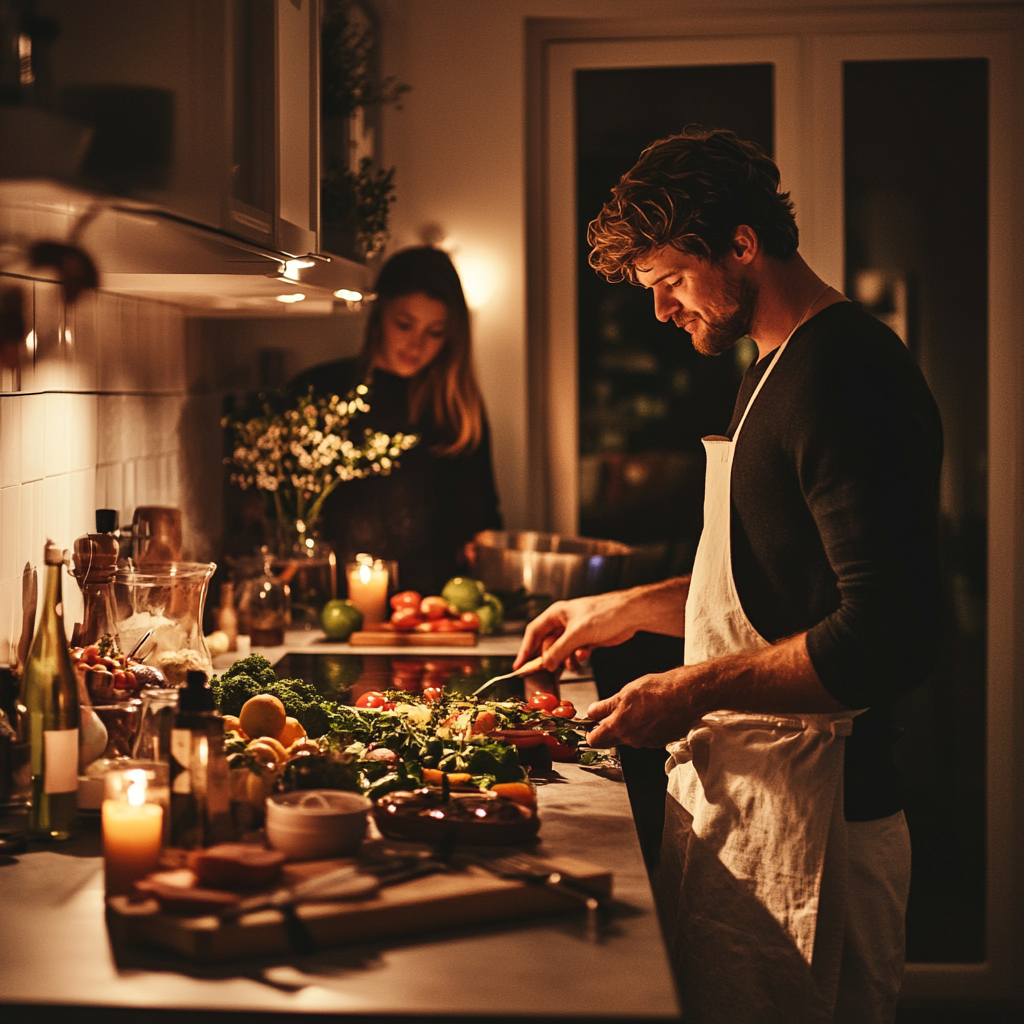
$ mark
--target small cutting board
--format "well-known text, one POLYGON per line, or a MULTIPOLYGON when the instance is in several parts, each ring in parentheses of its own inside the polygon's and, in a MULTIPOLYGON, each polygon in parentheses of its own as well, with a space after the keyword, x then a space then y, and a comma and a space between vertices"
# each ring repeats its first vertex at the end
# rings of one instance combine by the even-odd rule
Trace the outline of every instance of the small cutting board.
MULTIPOLYGON (((480 867, 473 866, 418 878, 381 889, 373 898, 343 902, 314 902, 297 905, 296 911, 317 946, 326 947, 417 932, 535 916, 578 908, 578 902, 540 884, 498 878, 480 867)), ((289 939, 282 912, 270 909, 255 911, 227 924, 213 915, 186 917, 161 912, 155 900, 132 903, 125 896, 108 899, 108 926, 114 942, 158 946, 197 961, 216 962, 289 952, 289 939)), ((560 857, 548 863, 568 878, 577 879, 597 895, 611 895, 612 874, 576 858, 560 857)), ((285 865, 285 884, 330 871, 353 861, 340 859, 285 865)))
POLYGON ((477 645, 477 633, 468 631, 436 632, 401 632, 389 628, 384 624, 370 624, 368 628, 351 634, 348 642, 353 646, 430 647, 470 647, 477 645))

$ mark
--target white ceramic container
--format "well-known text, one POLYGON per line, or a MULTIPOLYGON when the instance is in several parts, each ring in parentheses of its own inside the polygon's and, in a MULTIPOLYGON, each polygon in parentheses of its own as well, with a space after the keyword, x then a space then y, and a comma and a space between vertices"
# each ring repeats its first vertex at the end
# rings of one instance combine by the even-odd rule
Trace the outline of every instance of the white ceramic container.
POLYGON ((266 802, 266 834, 271 847, 284 853, 289 860, 314 860, 355 854, 365 835, 372 802, 362 795, 337 790, 307 790, 269 796, 266 802))

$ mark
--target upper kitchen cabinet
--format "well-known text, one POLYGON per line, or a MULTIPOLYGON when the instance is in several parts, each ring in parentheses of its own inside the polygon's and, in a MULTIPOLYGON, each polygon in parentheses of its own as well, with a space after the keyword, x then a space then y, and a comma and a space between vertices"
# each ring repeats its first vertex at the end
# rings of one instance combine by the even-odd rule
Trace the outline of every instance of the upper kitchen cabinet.
POLYGON ((146 202, 178 216, 293 256, 317 251, 319 230, 319 0, 56 0, 37 0, 36 4, 9 5, 31 10, 32 24, 46 26, 33 40, 34 103, 92 128, 92 138, 81 166, 80 179, 100 190, 146 202))

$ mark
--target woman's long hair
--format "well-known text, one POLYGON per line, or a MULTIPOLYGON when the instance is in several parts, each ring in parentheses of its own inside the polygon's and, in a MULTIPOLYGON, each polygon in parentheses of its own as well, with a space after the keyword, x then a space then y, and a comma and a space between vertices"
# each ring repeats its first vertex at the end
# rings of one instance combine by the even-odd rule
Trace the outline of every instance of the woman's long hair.
POLYGON ((483 405, 473 366, 469 314, 458 273, 446 253, 432 247, 415 247, 400 251, 390 258, 380 270, 375 288, 377 295, 368 320, 364 345, 359 357, 358 370, 365 378, 370 373, 383 341, 383 313, 388 303, 401 296, 422 293, 444 304, 447 311, 446 340, 435 359, 409 382, 409 416, 411 424, 420 424, 428 414, 443 438, 433 449, 436 453, 453 456, 471 452, 479 446, 483 430, 483 405))

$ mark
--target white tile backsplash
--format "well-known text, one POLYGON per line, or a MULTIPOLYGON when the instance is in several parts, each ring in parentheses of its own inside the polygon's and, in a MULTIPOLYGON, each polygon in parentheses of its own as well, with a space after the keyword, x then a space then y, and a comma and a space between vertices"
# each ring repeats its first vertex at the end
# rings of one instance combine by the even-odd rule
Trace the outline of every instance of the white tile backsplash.
MULTIPOLYGON (((177 504, 179 499, 180 421, 185 402, 185 333, 183 313, 173 306, 103 293, 87 293, 66 313, 58 286, 39 282, 26 287, 26 324, 34 333, 35 351, 23 346, 19 389, 0 394, 0 665, 13 657, 21 631, 22 573, 26 563, 40 567, 46 538, 71 549, 75 537, 95 529, 95 508, 117 508, 122 522, 130 523, 136 504, 177 504)), ((64 582, 70 612, 76 607, 78 587, 69 575, 64 582)), ((7 372, 2 384, 14 388, 18 375, 7 372)))

